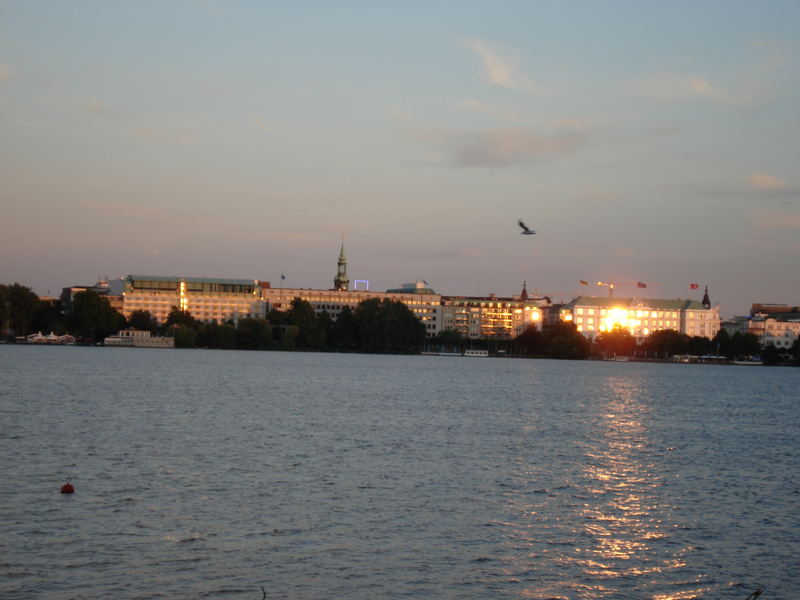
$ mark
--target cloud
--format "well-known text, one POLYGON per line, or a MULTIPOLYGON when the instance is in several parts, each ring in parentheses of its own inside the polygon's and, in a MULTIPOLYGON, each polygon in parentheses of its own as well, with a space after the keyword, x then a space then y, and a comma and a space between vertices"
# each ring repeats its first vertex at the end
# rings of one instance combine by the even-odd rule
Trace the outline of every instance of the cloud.
POLYGON ((726 105, 745 106, 752 104, 754 98, 750 95, 742 92, 736 93, 724 89, 716 85, 703 75, 672 73, 660 73, 630 83, 629 87, 636 93, 648 98, 661 101, 676 101, 680 102, 698 100, 705 100, 726 105))
POLYGON ((512 59, 501 56, 499 52, 486 41, 479 39, 467 39, 463 41, 464 46, 475 52, 480 58, 483 64, 485 77, 493 85, 521 91, 536 92, 541 91, 528 76, 517 71, 516 65, 517 59, 512 59))
POLYGON ((168 128, 161 129, 150 127, 140 127, 135 130, 136 136, 142 139, 151 140, 162 142, 177 143, 184 144, 194 142, 195 138, 194 134, 188 129, 179 127, 174 129, 168 128))
POLYGON ((253 119, 254 124, 259 128, 266 132, 272 132, 271 126, 266 123, 261 117, 255 116, 253 119))
POLYGON ((90 114, 106 118, 115 118, 119 116, 119 113, 111 109, 103 102, 95 98, 91 98, 81 107, 84 111, 90 114))
POLYGON ((385 107, 387 115, 392 119, 399 121, 413 121, 413 116, 410 110, 404 106, 399 104, 390 104, 385 107))
POLYGON ((777 211, 761 211, 756 217, 756 221, 758 225, 765 229, 772 230, 796 230, 800 231, 800 214, 794 214, 777 211))
POLYGON ((756 189, 773 191, 774 190, 786 190, 788 187, 785 181, 771 175, 764 173, 754 173, 748 177, 748 181, 751 187, 756 189))
POLYGON ((516 122, 521 122, 522 120, 518 115, 511 113, 496 110, 486 105, 475 99, 465 99, 456 102, 455 106, 463 110, 484 114, 498 119, 516 122))
POLYGON ((433 145, 438 151, 432 162, 462 167, 495 167, 528 164, 544 160, 565 156, 577 150, 585 143, 586 135, 578 132, 568 131, 545 134, 530 130, 506 128, 483 131, 418 133, 415 137, 433 145))
POLYGON ((11 78, 12 72, 9 67, 2 63, 0 63, 0 84, 11 78))
POLYGON ((118 118, 122 114, 117 110, 113 109, 106 103, 94 97, 79 100, 49 97, 43 96, 39 96, 35 99, 43 105, 47 107, 59 110, 90 115, 105 118, 118 118))

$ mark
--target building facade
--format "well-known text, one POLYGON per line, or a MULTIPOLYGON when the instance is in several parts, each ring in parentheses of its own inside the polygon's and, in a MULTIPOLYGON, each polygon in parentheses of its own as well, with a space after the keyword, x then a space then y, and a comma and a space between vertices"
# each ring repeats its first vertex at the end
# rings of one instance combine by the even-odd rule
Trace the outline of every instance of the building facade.
POLYGON ((678 299, 655 299, 579 296, 560 308, 560 320, 574 323, 579 331, 588 339, 593 339, 602 332, 610 331, 617 325, 625 327, 640 344, 651 333, 662 330, 675 330, 686 335, 703 337, 711 339, 716 335, 720 328, 719 306, 711 306, 694 300, 678 299))
POLYGON ((543 320, 543 312, 550 302, 544 298, 539 299, 501 298, 494 295, 486 297, 442 297, 442 330, 453 330, 470 339, 491 338, 510 339, 519 335, 531 325, 541 331, 543 320))
POLYGON ((771 304, 753 304, 751 311, 751 315, 748 321, 748 332, 756 335, 763 347, 773 345, 779 350, 785 351, 791 348, 800 335, 800 307, 795 306, 771 304))
POLYGON ((136 310, 148 311, 159 322, 164 323, 173 307, 189 312, 197 321, 223 323, 232 320, 235 324, 241 318, 265 316, 264 304, 261 299, 261 287, 258 281, 246 279, 222 279, 154 276, 146 275, 129 275, 123 279, 122 304, 122 313, 127 319, 136 310))
POLYGON ((317 315, 327 312, 334 322, 345 307, 354 310, 360 302, 372 299, 398 301, 404 303, 423 324, 429 337, 435 336, 440 330, 441 318, 441 296, 420 282, 406 285, 400 288, 383 292, 377 292, 365 290, 319 290, 296 288, 283 288, 261 287, 261 298, 265 305, 266 310, 288 311, 294 298, 299 298, 310 303, 317 315))

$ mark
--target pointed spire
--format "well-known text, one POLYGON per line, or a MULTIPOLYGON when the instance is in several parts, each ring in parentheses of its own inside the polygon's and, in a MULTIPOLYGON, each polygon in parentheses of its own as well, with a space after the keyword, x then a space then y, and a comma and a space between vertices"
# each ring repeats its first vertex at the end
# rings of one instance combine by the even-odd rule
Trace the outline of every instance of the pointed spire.
POLYGON ((525 301, 527 301, 529 297, 528 294, 526 287, 526 280, 523 281, 523 286, 522 291, 520 295, 520 300, 524 302, 525 301))
POLYGON ((706 285, 705 290, 705 292, 701 303, 706 309, 710 309, 711 305, 708 292, 708 288, 706 285))
POLYGON ((334 290, 343 291, 347 291, 349 287, 349 279, 346 272, 347 261, 346 258, 343 245, 344 235, 342 235, 342 240, 339 258, 337 262, 337 274, 334 280, 334 290))

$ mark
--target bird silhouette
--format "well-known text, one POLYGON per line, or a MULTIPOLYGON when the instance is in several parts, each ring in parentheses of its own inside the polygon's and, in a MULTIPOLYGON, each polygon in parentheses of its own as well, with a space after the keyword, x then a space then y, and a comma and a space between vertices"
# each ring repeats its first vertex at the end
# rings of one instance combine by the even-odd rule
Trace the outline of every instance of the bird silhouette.
POLYGON ((517 222, 522 229, 521 235, 533 235, 536 233, 535 230, 529 229, 524 223, 520 218, 517 222))

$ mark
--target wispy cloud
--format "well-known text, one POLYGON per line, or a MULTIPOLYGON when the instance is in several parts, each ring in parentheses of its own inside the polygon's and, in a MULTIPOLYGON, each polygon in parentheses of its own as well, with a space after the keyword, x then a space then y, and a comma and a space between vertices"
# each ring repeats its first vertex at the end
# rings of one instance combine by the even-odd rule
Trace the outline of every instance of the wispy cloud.
POLYGON ((481 59, 484 70, 484 77, 493 85, 526 92, 542 92, 541 88, 535 85, 533 81, 525 74, 519 71, 517 64, 519 60, 517 57, 510 57, 504 56, 491 44, 485 40, 472 38, 463 41, 464 46, 475 52, 481 59))
POLYGON ((82 106, 83 110, 88 113, 97 116, 107 118, 115 118, 119 116, 118 112, 112 109, 105 103, 95 98, 89 98, 82 106))
POLYGON ((476 99, 464 99, 454 103, 456 107, 463 110, 473 112, 484 114, 499 119, 514 122, 521 122, 523 119, 518 115, 514 113, 498 110, 488 106, 476 99))
POLYGON ((182 127, 172 128, 139 127, 135 131, 136 136, 143 139, 163 142, 185 144, 195 142, 195 137, 192 131, 182 127))
POLYGON ((790 213, 774 211, 761 211, 756 217, 756 221, 758 225, 765 229, 772 230, 800 230, 800 214, 794 213, 790 213))
POLYGON ((703 75, 674 73, 659 73, 632 82, 628 85, 634 92, 651 99, 662 101, 681 101, 704 100, 728 105, 747 106, 754 100, 753 96, 742 91, 734 92, 722 88, 703 75))
POLYGON ((406 106, 394 103, 386 106, 385 111, 390 118, 399 121, 404 121, 408 122, 413 120, 413 116, 410 110, 406 106))
POLYGON ((767 190, 771 191, 776 190, 786 190, 788 187, 785 181, 777 177, 764 173, 753 173, 748 178, 748 183, 752 188, 760 190, 767 190))
POLYGON ((268 124, 259 116, 254 116, 253 120, 254 125, 265 132, 272 132, 272 127, 268 124))
POLYGON ((4 64, 0 62, 0 84, 11 78, 12 72, 10 68, 4 64))
POLYGON ((111 107, 105 102, 93 97, 81 99, 66 99, 40 96, 35 99, 45 106, 59 110, 90 115, 105 118, 117 118, 121 116, 121 112, 111 107))
POLYGON ((431 158, 432 163, 463 167, 498 167, 533 163, 544 160, 565 156, 577 150, 585 143, 586 135, 578 132, 568 131, 545 134, 530 130, 509 128, 483 131, 463 132, 418 132, 415 137, 428 143, 438 150, 431 158))

